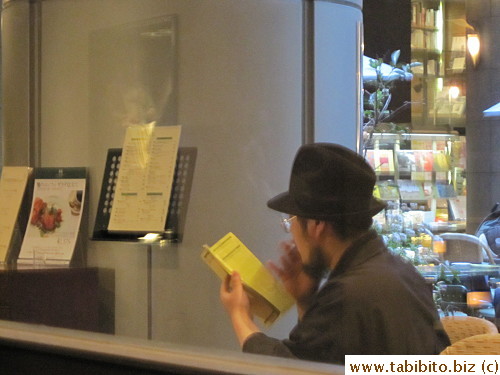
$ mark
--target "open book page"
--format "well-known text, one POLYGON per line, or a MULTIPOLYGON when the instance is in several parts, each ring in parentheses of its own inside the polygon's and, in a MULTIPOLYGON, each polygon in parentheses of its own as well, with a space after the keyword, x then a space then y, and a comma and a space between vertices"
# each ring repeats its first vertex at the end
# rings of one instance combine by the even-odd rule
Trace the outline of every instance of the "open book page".
POLYGON ((245 288, 250 294, 252 312, 266 324, 271 324, 283 313, 292 307, 294 303, 293 299, 286 291, 282 285, 247 247, 232 233, 229 233, 211 247, 204 245, 201 257, 217 275, 222 279, 236 270, 241 276, 245 288))

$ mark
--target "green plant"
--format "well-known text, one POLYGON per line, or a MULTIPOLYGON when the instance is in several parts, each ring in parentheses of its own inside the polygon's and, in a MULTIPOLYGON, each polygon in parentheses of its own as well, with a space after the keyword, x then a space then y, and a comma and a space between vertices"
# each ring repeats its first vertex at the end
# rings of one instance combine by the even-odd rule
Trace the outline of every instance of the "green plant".
POLYGON ((364 85, 368 88, 364 90, 364 115, 363 136, 365 145, 364 150, 370 144, 374 132, 407 132, 407 129, 396 124, 390 121, 394 116, 400 112, 408 108, 412 103, 408 101, 404 102, 401 106, 394 110, 389 109, 392 97, 391 90, 397 82, 412 79, 411 69, 422 64, 418 62, 414 62, 409 64, 399 63, 400 50, 396 50, 391 54, 391 58, 389 64, 385 64, 383 59, 370 59, 370 67, 374 69, 376 74, 375 79, 368 82, 364 85))
POLYGON ((460 279, 460 271, 444 263, 441 263, 439 267, 440 267, 439 274, 437 278, 436 282, 439 282, 450 285, 461 285, 462 283, 460 279), (449 274, 447 274, 447 272, 451 272, 451 279, 449 274))
POLYGON ((411 243, 410 238, 403 233, 391 233, 382 236, 389 251, 390 251, 394 254, 399 256, 409 263, 415 266, 427 263, 422 259, 419 248, 416 244, 411 243))

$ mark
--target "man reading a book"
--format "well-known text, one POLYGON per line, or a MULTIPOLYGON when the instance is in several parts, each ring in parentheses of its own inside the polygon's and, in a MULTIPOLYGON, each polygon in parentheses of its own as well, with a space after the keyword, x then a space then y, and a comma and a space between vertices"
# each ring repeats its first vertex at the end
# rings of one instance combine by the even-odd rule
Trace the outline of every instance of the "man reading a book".
POLYGON ((370 355, 375 354, 390 355, 439 354, 450 342, 440 323, 432 297, 431 289, 414 267, 388 251, 382 239, 371 227, 373 216, 385 208, 385 204, 373 197, 373 189, 376 179, 375 173, 360 155, 340 145, 323 143, 304 145, 298 150, 291 172, 289 190, 267 201, 270 208, 288 215, 283 221, 284 229, 291 233, 292 239, 282 244, 283 254, 280 264, 270 264, 271 268, 279 277, 290 294, 295 298, 298 312, 298 322, 285 340, 276 339, 265 335, 253 321, 248 296, 242 286, 240 276, 235 272, 222 283, 220 293, 221 300, 232 321, 233 327, 244 352, 342 364, 346 354, 370 355))

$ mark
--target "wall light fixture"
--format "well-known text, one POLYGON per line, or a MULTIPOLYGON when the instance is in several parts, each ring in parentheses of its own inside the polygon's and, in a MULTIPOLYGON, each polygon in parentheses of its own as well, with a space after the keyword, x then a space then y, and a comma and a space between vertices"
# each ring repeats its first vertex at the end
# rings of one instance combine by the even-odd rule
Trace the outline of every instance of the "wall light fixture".
POLYGON ((467 48, 471 57, 474 66, 476 66, 479 60, 480 45, 480 41, 479 34, 475 33, 469 33, 471 34, 467 34, 467 48))

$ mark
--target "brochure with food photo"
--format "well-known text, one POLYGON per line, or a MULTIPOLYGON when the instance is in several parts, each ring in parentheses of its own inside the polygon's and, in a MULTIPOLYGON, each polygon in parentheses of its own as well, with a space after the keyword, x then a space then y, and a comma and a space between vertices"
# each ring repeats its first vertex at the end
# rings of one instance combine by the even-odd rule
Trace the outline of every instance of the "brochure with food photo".
POLYGON ((30 215, 17 264, 52 265, 65 265, 70 263, 78 237, 85 197, 86 175, 86 168, 37 168, 35 172, 34 189, 30 215))

